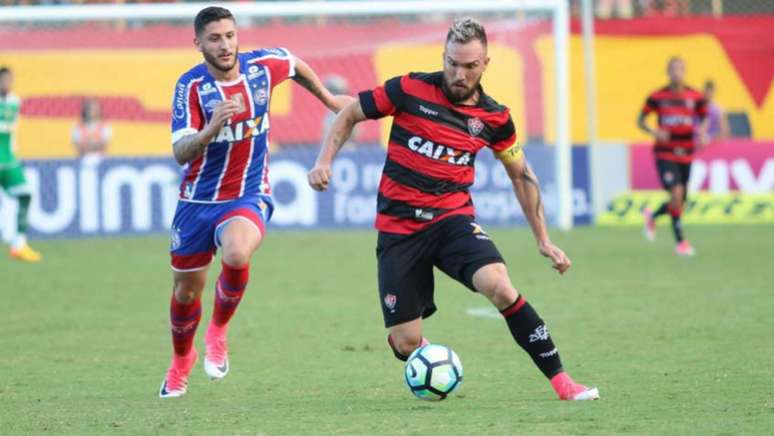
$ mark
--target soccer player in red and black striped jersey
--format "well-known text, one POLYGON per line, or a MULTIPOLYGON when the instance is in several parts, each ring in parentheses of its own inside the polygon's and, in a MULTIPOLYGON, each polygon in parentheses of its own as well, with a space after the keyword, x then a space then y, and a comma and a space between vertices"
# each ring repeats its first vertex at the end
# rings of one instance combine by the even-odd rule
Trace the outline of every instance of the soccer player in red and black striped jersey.
POLYGON ((687 189, 692 163, 697 146, 702 147, 708 143, 707 128, 707 105, 704 96, 698 91, 685 84, 685 63, 680 57, 673 57, 668 61, 667 70, 670 81, 668 85, 652 93, 647 99, 638 119, 638 127, 654 137, 654 151, 656 164, 663 187, 670 193, 670 200, 664 203, 654 212, 646 208, 643 212, 645 220, 645 235, 648 240, 655 240, 655 218, 668 213, 671 217, 676 246, 675 253, 682 256, 693 256, 696 252, 689 242, 684 238, 681 220, 682 210, 687 197, 687 189), (658 115, 658 127, 653 130, 645 122, 648 115, 654 112, 658 115), (700 120, 700 124, 696 127, 696 119, 700 120))
POLYGON ((383 86, 360 93, 358 101, 345 108, 336 119, 326 139, 315 166, 309 174, 309 183, 316 190, 327 190, 330 181, 332 160, 350 135, 355 124, 365 120, 393 116, 393 122, 386 160, 379 189, 376 227, 379 231, 377 247, 379 292, 389 343, 396 357, 403 360, 427 341, 422 337, 422 320, 435 312, 433 267, 438 268, 470 289, 487 297, 501 312, 516 342, 528 353, 562 400, 585 400, 599 398, 598 390, 575 383, 564 370, 556 347, 543 320, 512 284, 502 257, 489 237, 475 221, 475 212, 469 191, 474 179, 474 164, 477 153, 484 148, 490 148, 502 162, 513 184, 515 192, 535 236, 539 252, 550 259, 555 269, 562 275, 570 266, 570 259, 548 238, 538 183, 519 146, 509 110, 484 93, 480 80, 489 62, 486 34, 482 24, 466 17, 455 22, 447 34, 442 71, 431 73, 413 73, 388 80, 383 86))

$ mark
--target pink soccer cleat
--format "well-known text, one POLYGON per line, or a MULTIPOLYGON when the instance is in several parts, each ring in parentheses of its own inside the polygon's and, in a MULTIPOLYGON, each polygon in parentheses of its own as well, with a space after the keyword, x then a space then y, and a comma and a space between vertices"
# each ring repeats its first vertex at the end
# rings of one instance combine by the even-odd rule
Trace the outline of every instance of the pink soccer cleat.
POLYGON ((187 355, 182 357, 174 355, 169 369, 159 391, 159 398, 174 398, 183 396, 186 393, 188 377, 199 356, 193 347, 187 355))
POLYGON ((656 229, 655 222, 652 211, 650 208, 647 207, 643 209, 642 213, 644 220, 644 224, 643 233, 646 240, 653 242, 656 238, 656 229))
POLYGON ((692 257, 696 255, 695 250, 687 240, 684 240, 678 244, 675 249, 675 253, 679 256, 688 257, 692 257))
POLYGON ((595 400, 600 398, 598 388, 589 388, 583 385, 576 383, 566 372, 562 372, 551 378, 551 383, 560 400, 571 401, 595 400))
POLYGON ((227 325, 219 327, 211 322, 205 335, 206 353, 204 360, 204 369, 206 373, 211 380, 218 380, 224 378, 229 371, 229 366, 227 340, 227 325))

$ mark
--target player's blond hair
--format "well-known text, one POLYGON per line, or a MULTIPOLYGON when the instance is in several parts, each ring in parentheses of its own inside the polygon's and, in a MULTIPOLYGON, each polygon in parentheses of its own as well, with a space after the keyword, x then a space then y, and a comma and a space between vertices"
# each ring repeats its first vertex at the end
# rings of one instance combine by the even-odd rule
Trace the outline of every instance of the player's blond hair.
POLYGON ((487 44, 487 38, 484 26, 477 20, 471 17, 457 18, 449 28, 446 39, 446 43, 453 42, 461 44, 465 44, 474 40, 479 40, 485 47, 487 44))

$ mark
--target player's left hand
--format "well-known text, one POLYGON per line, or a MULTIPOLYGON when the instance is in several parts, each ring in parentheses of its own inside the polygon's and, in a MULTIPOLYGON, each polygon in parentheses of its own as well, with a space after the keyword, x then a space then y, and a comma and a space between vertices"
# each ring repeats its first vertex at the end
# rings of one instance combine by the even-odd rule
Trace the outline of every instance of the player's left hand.
POLYGON ((336 113, 338 113, 342 110, 347 106, 358 100, 356 98, 349 95, 339 94, 333 96, 333 101, 331 105, 330 109, 336 113))
POLYGON ((563 251, 558 247, 554 245, 551 241, 547 240, 548 241, 542 241, 538 244, 541 255, 549 258, 552 262, 552 267, 557 270, 560 274, 564 274, 571 266, 571 261, 563 251))
POLYGON ((313 169, 308 173, 308 183, 314 190, 322 192, 327 190, 330 182, 331 174, 331 170, 330 165, 325 165, 317 163, 313 169))
POLYGON ((698 136, 698 145, 700 150, 702 150, 708 147, 710 142, 710 138, 707 132, 700 132, 698 136))

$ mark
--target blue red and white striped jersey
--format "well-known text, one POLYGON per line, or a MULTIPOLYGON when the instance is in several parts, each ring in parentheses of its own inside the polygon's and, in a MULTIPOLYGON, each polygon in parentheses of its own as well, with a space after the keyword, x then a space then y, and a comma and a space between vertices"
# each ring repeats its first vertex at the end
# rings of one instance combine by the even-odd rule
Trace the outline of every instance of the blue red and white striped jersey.
POLYGON ((250 196, 271 195, 271 190, 268 180, 268 149, 270 129, 269 108, 273 88, 295 74, 294 58, 289 51, 283 48, 272 48, 253 51, 239 54, 240 75, 236 80, 229 82, 216 81, 204 64, 197 65, 181 76, 176 85, 173 102, 171 127, 173 144, 182 137, 199 132, 211 118, 215 105, 228 98, 240 104, 242 110, 231 118, 205 150, 201 156, 186 165, 180 189, 180 199, 184 201, 203 202, 222 202, 250 196))

